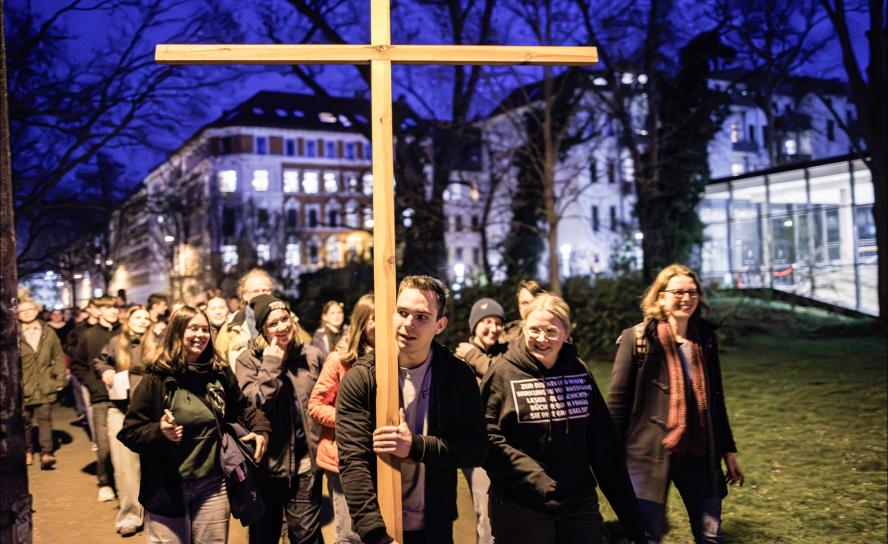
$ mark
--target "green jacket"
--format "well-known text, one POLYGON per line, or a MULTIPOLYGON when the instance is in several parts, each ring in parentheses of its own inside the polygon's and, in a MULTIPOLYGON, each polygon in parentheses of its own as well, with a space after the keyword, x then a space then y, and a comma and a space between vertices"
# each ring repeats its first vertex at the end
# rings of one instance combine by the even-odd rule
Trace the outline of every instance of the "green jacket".
POLYGON ((32 405, 50 403, 55 401, 58 393, 64 386, 66 382, 66 376, 63 351, 57 335, 51 328, 41 323, 42 330, 36 351, 20 337, 20 353, 22 368, 24 405, 32 405))

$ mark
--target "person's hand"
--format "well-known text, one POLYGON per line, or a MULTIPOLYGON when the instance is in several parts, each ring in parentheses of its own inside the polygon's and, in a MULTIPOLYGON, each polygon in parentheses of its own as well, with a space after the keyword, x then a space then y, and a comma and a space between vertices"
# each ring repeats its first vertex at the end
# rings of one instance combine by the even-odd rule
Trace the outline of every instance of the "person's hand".
POLYGON ((169 410, 165 410, 160 422, 160 429, 164 436, 173 443, 177 443, 181 442, 183 434, 183 427, 180 425, 176 425, 173 415, 169 410))
POLYGON ((283 359, 284 351, 282 347, 276 342, 272 342, 267 345, 263 350, 263 358, 267 357, 274 357, 279 359, 283 359))
POLYGON ((267 435, 264 433, 257 433, 251 432, 239 439, 243 442, 253 441, 255 446, 254 461, 258 463, 261 459, 266 451, 268 439, 267 435))
POLYGON ((731 452, 724 455, 724 460, 727 471, 726 480, 729 485, 738 485, 742 487, 744 480, 744 476, 736 457, 736 453, 731 452))
POLYGON ((412 435, 409 428, 406 423, 405 419, 404 410, 400 408, 399 415, 400 424, 396 426, 385 426, 377 428, 373 434, 373 444, 374 452, 378 454, 390 454, 402 459, 408 456, 412 440, 412 435))
POLYGON ((466 356, 472 349, 477 349, 472 344, 465 342, 461 342, 457 347, 454 353, 456 356, 464 360, 466 356))
POLYGON ((102 379, 105 384, 109 386, 113 384, 114 375, 116 374, 115 370, 111 369, 106 369, 102 374, 102 379))

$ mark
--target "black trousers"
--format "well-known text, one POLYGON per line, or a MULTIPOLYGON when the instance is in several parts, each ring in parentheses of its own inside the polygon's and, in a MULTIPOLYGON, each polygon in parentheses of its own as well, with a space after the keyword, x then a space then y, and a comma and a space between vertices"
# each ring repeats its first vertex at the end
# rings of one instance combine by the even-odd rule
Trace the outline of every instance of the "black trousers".
POLYGON ((605 544, 602 529, 602 518, 599 511, 597 496, 594 491, 569 511, 556 513, 545 512, 529 508, 513 500, 503 493, 498 493, 492 487, 489 497, 489 513, 493 537, 497 544, 605 544))
POLYGON ((249 544, 278 544, 282 531, 282 520, 286 519, 287 532, 290 544, 323 544, 320 523, 320 514, 322 495, 322 477, 319 471, 311 471, 293 478, 288 482, 288 478, 259 478, 259 488, 265 507, 265 513, 260 519, 249 527, 249 544))
POLYGON ((22 413, 25 430, 24 436, 26 451, 33 452, 33 443, 32 430, 35 422, 38 428, 38 441, 41 454, 52 454, 54 447, 52 434, 53 430, 52 425, 52 403, 43 403, 45 404, 25 405, 22 413))

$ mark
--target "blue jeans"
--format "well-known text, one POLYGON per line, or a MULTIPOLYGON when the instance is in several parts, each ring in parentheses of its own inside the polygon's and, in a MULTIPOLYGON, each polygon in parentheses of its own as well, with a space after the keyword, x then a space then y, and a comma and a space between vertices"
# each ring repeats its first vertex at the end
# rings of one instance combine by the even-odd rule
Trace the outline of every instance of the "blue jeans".
MULTIPOLYGON (((721 528, 721 499, 717 497, 707 498, 700 498, 692 497, 682 494, 682 498, 686 508, 695 542, 699 544, 723 544, 724 540, 721 528)), ((668 530, 666 519, 666 504, 657 503, 649 500, 639 499, 639 507, 644 527, 650 537, 649 544, 659 543, 668 530)), ((682 487, 677 486, 680 492, 682 487)))

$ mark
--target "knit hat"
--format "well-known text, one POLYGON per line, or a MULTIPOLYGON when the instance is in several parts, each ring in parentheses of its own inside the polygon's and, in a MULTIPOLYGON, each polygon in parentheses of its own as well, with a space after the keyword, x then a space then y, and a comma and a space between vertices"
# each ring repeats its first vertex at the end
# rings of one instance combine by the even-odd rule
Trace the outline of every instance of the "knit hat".
POLYGON ((249 304, 255 314, 256 330, 261 333, 270 314, 274 310, 281 309, 289 312, 289 307, 287 303, 269 294, 264 294, 254 297, 249 304))
POLYGON ((498 317, 505 323, 505 313, 501 305, 491 298, 481 298, 474 303, 471 310, 469 319, 470 331, 473 335, 477 324, 486 317, 493 316, 498 317))

